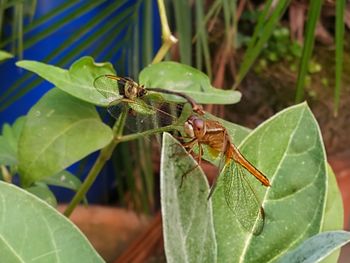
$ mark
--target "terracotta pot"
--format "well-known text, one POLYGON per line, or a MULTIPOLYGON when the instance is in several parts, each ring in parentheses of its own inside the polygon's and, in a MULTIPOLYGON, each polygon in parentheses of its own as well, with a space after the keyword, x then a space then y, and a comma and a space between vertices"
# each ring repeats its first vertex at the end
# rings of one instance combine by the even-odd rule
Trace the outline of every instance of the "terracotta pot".
POLYGON ((349 230, 350 228, 350 193, 349 189, 350 183, 350 150, 349 152, 345 152, 340 154, 329 157, 328 160, 333 169, 334 173, 335 173, 339 188, 340 189, 343 201, 344 211, 344 229, 349 230))
MULTIPOLYGON (((148 226, 150 219, 143 215, 138 215, 134 212, 123 209, 106 207, 104 206, 88 205, 90 206, 78 206, 74 211, 70 218, 87 237, 98 252, 107 262, 111 262, 117 258, 126 248, 134 238, 138 235, 148 226)), ((58 210, 62 212, 65 210, 66 205, 59 205, 58 210)))

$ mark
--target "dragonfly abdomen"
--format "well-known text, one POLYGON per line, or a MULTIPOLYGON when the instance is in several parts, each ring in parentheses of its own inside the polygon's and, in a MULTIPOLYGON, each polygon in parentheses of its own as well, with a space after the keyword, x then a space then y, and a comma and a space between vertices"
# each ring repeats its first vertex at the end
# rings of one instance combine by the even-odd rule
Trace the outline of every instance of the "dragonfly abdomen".
POLYGON ((231 159, 236 162, 240 165, 242 166, 251 174, 265 186, 270 186, 270 183, 268 178, 260 171, 251 164, 240 152, 233 144, 230 144, 230 146, 226 154, 227 158, 231 159))

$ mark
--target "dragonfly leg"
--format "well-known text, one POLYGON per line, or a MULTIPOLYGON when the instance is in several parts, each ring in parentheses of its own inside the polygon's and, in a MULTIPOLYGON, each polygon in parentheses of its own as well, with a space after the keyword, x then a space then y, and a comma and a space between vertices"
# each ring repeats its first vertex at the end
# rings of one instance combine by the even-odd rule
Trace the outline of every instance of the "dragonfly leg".
POLYGON ((196 139, 192 139, 192 140, 182 144, 182 145, 186 150, 186 152, 180 151, 182 152, 177 152, 172 155, 172 157, 177 156, 185 156, 191 154, 193 151, 194 146, 196 145, 197 141, 196 139))
POLYGON ((184 173, 181 177, 180 188, 182 188, 183 183, 186 177, 191 173, 197 168, 199 167, 199 166, 198 162, 196 165, 184 173))
POLYGON ((201 163, 203 153, 203 149, 200 143, 198 143, 199 153, 197 158, 197 162, 199 166, 201 163))
MULTIPOLYGON (((203 149, 200 143, 198 143, 199 153, 197 157, 197 163, 194 167, 190 169, 182 175, 181 179, 180 188, 182 187, 184 179, 192 172, 199 167, 201 163, 201 159, 203 154, 203 149)), ((193 151, 194 145, 193 145, 189 152, 188 153, 194 152, 193 151)))
POLYGON ((193 139, 190 141, 194 140, 194 139, 188 136, 180 136, 172 135, 172 136, 183 144, 186 144, 183 139, 193 139))

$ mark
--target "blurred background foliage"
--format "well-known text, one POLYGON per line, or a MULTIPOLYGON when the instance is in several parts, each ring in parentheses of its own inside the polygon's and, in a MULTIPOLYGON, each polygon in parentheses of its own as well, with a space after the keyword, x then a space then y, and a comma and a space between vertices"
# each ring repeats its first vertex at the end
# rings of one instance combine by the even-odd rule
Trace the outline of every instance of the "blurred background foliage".
MULTIPOLYGON (((347 99, 340 100, 341 86, 348 86, 349 76, 342 77, 343 65, 349 65, 349 57, 343 50, 349 50, 349 36, 343 32, 350 26, 350 8, 346 1, 292 0, 268 1, 252 0, 164 0, 165 5, 172 31, 179 40, 166 58, 194 66, 208 74, 215 88, 238 89, 243 93, 243 102, 233 106, 221 106, 207 105, 206 110, 232 121, 252 128, 278 111, 294 103, 307 99, 315 111, 324 133, 327 148, 330 152, 342 150, 348 129, 342 126, 349 117, 346 110, 349 104, 347 99)), ((120 76, 130 76, 136 79, 140 70, 150 63, 161 43, 161 30, 156 0, 133 0, 57 1, 49 7, 48 1, 22 0, 0 0, 0 49, 11 53, 16 57, 12 60, 9 53, 0 53, 0 59, 9 59, 0 66, 1 70, 10 65, 14 68, 14 60, 32 59, 67 68, 78 58, 85 55, 93 56, 97 61, 110 61, 120 76)), ((158 192, 153 174, 157 174, 157 156, 143 153, 155 151, 150 140, 143 140, 132 144, 120 145, 110 163, 118 177, 110 191, 117 189, 119 201, 127 206, 150 212, 156 210, 158 205, 154 195, 158 192)), ((40 87, 42 80, 31 73, 13 69, 14 76, 8 72, 1 74, 0 112, 5 113, 23 105, 21 114, 25 113, 45 91, 45 87, 31 103, 22 100, 40 87)), ((87 160, 81 162, 77 172, 78 177, 84 173, 87 160)))

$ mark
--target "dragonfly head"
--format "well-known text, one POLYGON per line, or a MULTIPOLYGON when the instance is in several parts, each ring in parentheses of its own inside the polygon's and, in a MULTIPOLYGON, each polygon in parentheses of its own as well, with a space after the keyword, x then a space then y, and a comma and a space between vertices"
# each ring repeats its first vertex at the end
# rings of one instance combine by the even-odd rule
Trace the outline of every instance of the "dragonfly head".
POLYGON ((145 96, 147 92, 147 91, 144 86, 145 85, 140 85, 136 88, 138 89, 137 93, 137 97, 140 97, 138 98, 145 96))
POLYGON ((184 125, 184 130, 186 134, 192 138, 195 138, 200 139, 204 136, 206 132, 206 128, 205 121, 202 119, 195 116, 190 116, 187 120, 184 125))

